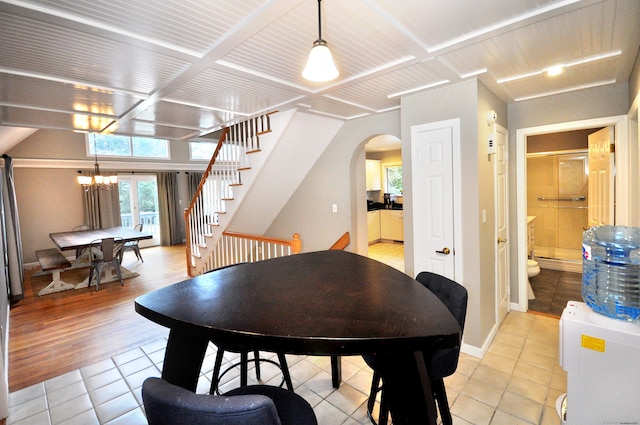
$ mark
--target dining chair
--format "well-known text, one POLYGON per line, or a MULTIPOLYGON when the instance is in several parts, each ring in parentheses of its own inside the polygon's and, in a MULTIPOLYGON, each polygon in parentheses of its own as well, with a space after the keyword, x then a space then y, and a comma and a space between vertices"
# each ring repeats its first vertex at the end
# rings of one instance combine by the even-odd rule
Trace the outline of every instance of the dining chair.
POLYGON ((161 378, 152 377, 145 380, 142 387, 142 398, 149 425, 249 425, 253 424, 270 425, 317 425, 317 419, 310 404, 300 396, 290 391, 277 387, 259 385, 243 387, 221 396, 197 394, 178 386, 169 383, 161 378))
MULTIPOLYGON (((82 224, 84 225, 80 225, 73 227, 72 231, 74 232, 78 231, 89 230, 93 230, 93 225, 87 224, 82 224)), ((87 248, 79 248, 77 249, 76 250, 76 259, 80 258, 86 251, 87 253, 87 248)))
POLYGON ((125 285, 121 274, 119 257, 123 244, 123 239, 118 237, 119 238, 108 238, 98 239, 91 242, 90 257, 91 264, 89 278, 89 284, 90 286, 94 272, 96 275, 96 291, 98 291, 102 273, 105 266, 112 266, 116 273, 122 285, 125 285))
MULTIPOLYGON (((248 377, 249 351, 243 347, 234 346, 213 341, 217 348, 217 351, 211 381, 210 394, 220 394, 219 388, 220 379, 227 373, 234 368, 240 366, 240 386, 244 387, 248 385, 248 377), (225 352, 240 353, 240 361, 228 366, 226 370, 221 373, 222 364, 225 352)), ((284 353, 276 353, 278 358, 278 362, 260 357, 259 350, 253 350, 253 359, 256 376, 256 380, 260 381, 261 377, 261 370, 260 366, 261 362, 270 363, 280 368, 283 378, 281 385, 285 384, 288 390, 293 391, 293 387, 286 359, 284 353)), ((243 263, 238 263, 217 268, 212 270, 207 273, 224 269, 236 266, 243 263)))
MULTIPOLYGON (((139 240, 129 241, 124 244, 121 252, 120 259, 119 258, 121 264, 124 253, 128 250, 133 250, 138 260, 144 262, 141 255, 139 247, 139 240)), ((134 229, 136 231, 143 232, 143 224, 141 223, 135 226, 134 229)))
MULTIPOLYGON (((457 346, 422 352, 426 363, 426 367, 434 397, 437 403, 443 425, 452 425, 452 419, 449 407, 443 378, 451 375, 456 371, 458 362, 461 343, 456 345, 457 346)), ((422 284, 439 298, 452 314, 460 326, 461 332, 461 339, 466 316, 468 295, 466 288, 456 282, 445 277, 431 272, 420 272, 415 279, 422 284)), ((364 360, 374 371, 371 389, 367 405, 367 413, 372 423, 377 424, 372 414, 378 392, 381 393, 377 425, 387 425, 389 409, 384 396, 384 380, 380 371, 384 371, 387 364, 394 361, 391 355, 374 353, 369 355, 363 355, 364 360)))

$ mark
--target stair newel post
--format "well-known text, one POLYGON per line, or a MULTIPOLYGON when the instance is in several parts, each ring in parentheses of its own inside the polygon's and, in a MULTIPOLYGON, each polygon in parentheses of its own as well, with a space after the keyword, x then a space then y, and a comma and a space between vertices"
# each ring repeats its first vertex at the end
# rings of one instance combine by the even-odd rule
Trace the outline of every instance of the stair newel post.
POLYGON ((298 233, 294 233, 291 242, 291 248, 293 253, 296 254, 300 253, 302 249, 302 242, 300 238, 298 233))
POLYGON ((185 208, 183 212, 183 217, 185 224, 185 232, 186 248, 185 252, 186 254, 187 272, 190 277, 193 277, 191 270, 192 270, 191 266, 192 262, 191 237, 190 225, 189 212, 189 208, 185 208))

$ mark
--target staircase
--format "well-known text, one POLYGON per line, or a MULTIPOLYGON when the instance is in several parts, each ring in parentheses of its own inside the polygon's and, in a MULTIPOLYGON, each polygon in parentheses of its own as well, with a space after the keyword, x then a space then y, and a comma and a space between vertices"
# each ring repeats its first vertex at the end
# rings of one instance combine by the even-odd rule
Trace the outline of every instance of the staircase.
POLYGON ((238 206, 238 195, 242 192, 243 180, 243 173, 251 170, 252 163, 260 160, 259 155, 262 151, 260 137, 271 132, 271 113, 251 118, 223 129, 215 151, 202 178, 196 193, 189 206, 184 212, 186 235, 186 251, 188 274, 193 277, 220 266, 215 264, 214 250, 222 238, 227 224, 238 206))

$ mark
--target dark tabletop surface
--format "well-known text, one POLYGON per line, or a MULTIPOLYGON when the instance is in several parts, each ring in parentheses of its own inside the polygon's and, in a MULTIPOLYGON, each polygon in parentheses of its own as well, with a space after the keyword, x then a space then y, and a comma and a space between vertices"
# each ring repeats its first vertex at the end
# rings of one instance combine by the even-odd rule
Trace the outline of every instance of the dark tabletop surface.
POLYGON ((179 332, 199 337, 268 350, 302 354, 358 354, 377 351, 418 350, 433 345, 450 345, 459 342, 460 329, 454 318, 437 297, 412 278, 391 267, 366 257, 344 251, 318 251, 225 268, 160 289, 136 298, 135 310, 148 319, 179 332))

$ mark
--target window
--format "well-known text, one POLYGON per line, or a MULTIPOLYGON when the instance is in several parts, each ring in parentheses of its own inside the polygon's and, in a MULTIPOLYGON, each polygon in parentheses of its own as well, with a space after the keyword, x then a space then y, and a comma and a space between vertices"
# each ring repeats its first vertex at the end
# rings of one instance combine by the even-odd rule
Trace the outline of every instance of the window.
POLYGON ((120 135, 110 135, 95 133, 89 133, 87 136, 87 151, 90 156, 96 154, 106 156, 113 156, 145 158, 170 159, 169 150, 169 144, 168 140, 151 138, 126 136, 120 135))
POLYGON ((212 157, 214 153, 217 143, 207 142, 189 142, 190 158, 192 160, 204 160, 209 161, 212 157))
POLYGON ((385 193, 389 193, 395 195, 403 195, 402 164, 395 164, 389 163, 382 165, 383 171, 383 177, 385 189, 385 193))

